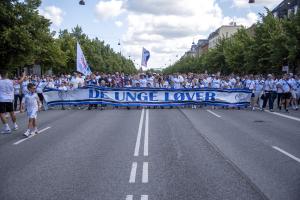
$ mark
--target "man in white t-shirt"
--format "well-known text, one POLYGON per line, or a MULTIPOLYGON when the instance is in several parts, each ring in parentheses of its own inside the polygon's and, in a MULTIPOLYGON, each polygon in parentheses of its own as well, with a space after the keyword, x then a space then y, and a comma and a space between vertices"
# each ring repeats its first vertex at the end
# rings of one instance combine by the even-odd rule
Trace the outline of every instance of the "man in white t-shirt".
POLYGON ((179 75, 175 75, 172 79, 172 80, 174 84, 174 89, 180 89, 181 87, 181 79, 177 76, 179 75))
POLYGON ((139 81, 140 87, 147 87, 147 80, 145 76, 146 75, 141 75, 139 81))
MULTIPOLYGON (((9 113, 13 122, 13 129, 16 130, 18 129, 18 126, 16 122, 16 117, 14 113, 13 105, 14 95, 14 90, 13 81, 9 79, 8 78, 8 73, 3 71, 0 73, 2 78, 0 81, 0 117, 2 122, 4 126, 2 129, 1 133, 7 134, 5 133, 11 133, 11 130, 7 122, 7 120, 5 116, 5 113, 9 113)), ((21 82, 24 78, 24 74, 21 80, 21 82)))

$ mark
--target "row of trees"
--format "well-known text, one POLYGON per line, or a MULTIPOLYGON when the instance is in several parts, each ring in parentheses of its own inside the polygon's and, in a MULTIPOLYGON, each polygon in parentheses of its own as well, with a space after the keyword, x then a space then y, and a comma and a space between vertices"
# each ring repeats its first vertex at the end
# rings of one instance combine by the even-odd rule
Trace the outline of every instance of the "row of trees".
POLYGON ((300 12, 285 19, 280 19, 275 17, 268 9, 266 14, 261 16, 261 20, 254 25, 254 30, 252 31, 243 28, 230 38, 223 38, 219 40, 219 44, 213 49, 211 49, 200 57, 186 57, 181 59, 171 66, 164 70, 165 73, 184 72, 203 72, 206 70, 211 73, 221 72, 224 74, 236 73, 243 74, 251 73, 256 74, 264 73, 262 74, 270 73, 281 74, 282 66, 289 65, 290 71, 295 72, 300 66, 300 12))
POLYGON ((78 41, 81 45, 89 64, 94 71, 111 72, 118 71, 128 73, 134 73, 136 70, 133 62, 129 59, 127 59, 120 54, 114 52, 110 46, 97 38, 91 39, 85 34, 79 26, 73 28, 71 32, 67 30, 61 30, 58 35, 58 38, 55 38, 56 33, 50 31, 51 22, 38 14, 38 8, 41 4, 41 0, 27 0, 23 1, 15 0, 4 0, 0 2, 0 69, 8 70, 12 72, 17 68, 28 66, 35 64, 40 64, 44 70, 51 69, 56 73, 74 71, 76 66, 76 42, 78 41))

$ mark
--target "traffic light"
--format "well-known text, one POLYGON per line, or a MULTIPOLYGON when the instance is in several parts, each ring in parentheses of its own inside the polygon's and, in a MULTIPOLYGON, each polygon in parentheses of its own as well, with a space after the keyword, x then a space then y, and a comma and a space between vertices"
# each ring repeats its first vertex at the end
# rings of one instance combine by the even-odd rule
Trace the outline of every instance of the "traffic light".
POLYGON ((249 0, 249 3, 255 3, 255 0, 249 0))
POLYGON ((81 5, 85 5, 85 1, 84 0, 80 0, 79 3, 81 5))

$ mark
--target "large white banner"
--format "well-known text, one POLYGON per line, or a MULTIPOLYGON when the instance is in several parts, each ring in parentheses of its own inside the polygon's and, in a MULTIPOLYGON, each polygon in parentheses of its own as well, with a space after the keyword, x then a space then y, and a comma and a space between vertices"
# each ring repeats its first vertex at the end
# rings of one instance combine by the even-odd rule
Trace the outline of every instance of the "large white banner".
POLYGON ((88 87, 77 89, 76 90, 62 91, 54 89, 46 89, 43 94, 47 105, 76 104, 104 104, 122 106, 149 106, 153 105, 160 106, 184 105, 195 104, 201 104, 221 106, 246 106, 250 104, 251 94, 251 90, 237 89, 228 89, 224 90, 218 89, 176 89, 144 88, 103 88, 95 86, 88 86, 88 87))

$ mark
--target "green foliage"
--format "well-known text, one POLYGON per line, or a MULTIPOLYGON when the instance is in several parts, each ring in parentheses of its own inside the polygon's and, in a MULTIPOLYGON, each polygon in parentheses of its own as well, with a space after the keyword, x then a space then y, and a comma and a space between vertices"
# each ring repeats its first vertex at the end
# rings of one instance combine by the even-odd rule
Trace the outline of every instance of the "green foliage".
POLYGON ((76 41, 80 43, 88 62, 93 71, 112 72, 118 71, 128 73, 135 73, 136 69, 133 62, 119 54, 114 52, 112 48, 97 38, 91 40, 82 30, 78 25, 69 32, 65 30, 60 31, 57 39, 54 38, 55 33, 51 33, 49 28, 51 24, 50 21, 39 15, 37 8, 41 5, 41 0, 26 0, 22 2, 17 0, 2 0, 0 4, 0 69, 12 71, 16 68, 36 63, 41 65, 43 69, 53 69, 54 73, 69 72, 75 71, 76 65, 76 41))
POLYGON ((15 0, 6 0, 0 2, 0 64, 1 68, 5 69, 17 67, 21 65, 33 64, 35 60, 37 55, 41 52, 41 48, 37 47, 44 43, 43 41, 51 40, 51 35, 49 29, 50 22, 38 14, 37 9, 42 2, 39 0, 29 0, 22 2, 15 0))
POLYGON ((200 57, 193 58, 189 57, 183 58, 171 66, 165 69, 164 72, 168 73, 181 72, 203 72, 206 70, 211 73, 215 73, 219 71, 225 74, 236 73, 243 74, 252 73, 256 74, 265 73, 273 73, 277 74, 281 73, 281 67, 288 64, 294 72, 300 67, 300 12, 286 19, 279 19, 273 16, 273 15, 268 9, 266 15, 261 15, 261 21, 255 23, 254 34, 251 34, 251 31, 242 28, 230 38, 220 40, 218 45, 213 49, 211 49, 200 57))

